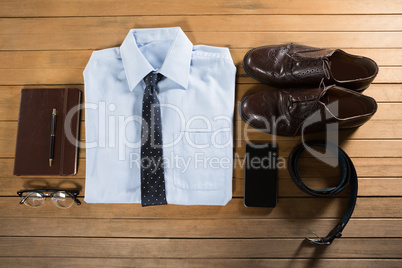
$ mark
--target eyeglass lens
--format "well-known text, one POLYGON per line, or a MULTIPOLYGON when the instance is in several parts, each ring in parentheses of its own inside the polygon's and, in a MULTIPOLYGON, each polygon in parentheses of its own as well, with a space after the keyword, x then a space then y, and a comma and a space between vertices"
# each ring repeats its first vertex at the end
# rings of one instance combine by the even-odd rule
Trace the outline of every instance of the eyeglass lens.
POLYGON ((72 206, 74 202, 73 198, 68 194, 64 192, 60 191, 53 194, 52 200, 55 205, 60 208, 68 208, 72 206))
POLYGON ((27 199, 25 200, 24 204, 30 207, 37 207, 41 206, 44 202, 45 201, 45 197, 44 197, 39 193, 32 192, 30 193, 25 193, 25 197, 27 195, 29 195, 27 199))
MULTIPOLYGON (((56 206, 60 208, 69 208, 73 205, 74 201, 72 197, 70 195, 63 191, 59 191, 59 192, 54 193, 51 199, 56 206)), ((34 207, 35 208, 41 206, 44 202, 46 197, 41 195, 41 193, 34 192, 30 192, 28 193, 24 193, 22 197, 24 198, 28 195, 27 199, 25 200, 24 204, 30 207, 34 207)))

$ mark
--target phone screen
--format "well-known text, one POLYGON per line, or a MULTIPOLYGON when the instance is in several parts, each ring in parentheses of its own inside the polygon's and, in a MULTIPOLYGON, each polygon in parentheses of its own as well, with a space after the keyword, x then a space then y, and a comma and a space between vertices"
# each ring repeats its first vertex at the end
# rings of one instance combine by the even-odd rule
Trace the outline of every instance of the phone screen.
POLYGON ((245 153, 245 181, 244 204, 247 207, 252 207, 275 208, 277 201, 277 157, 278 152, 276 145, 270 144, 257 144, 247 143, 245 153))

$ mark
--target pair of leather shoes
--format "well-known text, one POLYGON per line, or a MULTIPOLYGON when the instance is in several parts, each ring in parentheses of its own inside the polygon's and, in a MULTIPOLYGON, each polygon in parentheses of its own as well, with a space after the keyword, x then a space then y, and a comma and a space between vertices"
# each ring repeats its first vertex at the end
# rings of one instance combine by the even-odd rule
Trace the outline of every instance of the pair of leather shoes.
POLYGON ((359 93, 368 87, 378 73, 378 66, 374 61, 368 58, 349 54, 339 49, 331 50, 291 44, 276 46, 265 46, 252 49, 245 55, 243 63, 244 68, 248 75, 261 82, 281 89, 261 91, 245 97, 240 104, 240 114, 243 120, 252 126, 265 132, 282 136, 295 136, 317 132, 325 131, 328 124, 337 123, 340 129, 357 127, 368 121, 376 113, 377 105, 374 99, 359 93))

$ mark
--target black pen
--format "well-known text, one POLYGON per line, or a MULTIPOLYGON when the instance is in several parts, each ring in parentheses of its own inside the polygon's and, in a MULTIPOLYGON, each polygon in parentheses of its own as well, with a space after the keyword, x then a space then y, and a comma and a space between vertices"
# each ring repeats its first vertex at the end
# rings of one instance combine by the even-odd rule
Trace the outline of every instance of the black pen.
POLYGON ((56 116, 56 109, 54 108, 52 112, 51 130, 50 143, 50 148, 49 161, 49 165, 51 168, 54 155, 54 150, 55 134, 56 116))

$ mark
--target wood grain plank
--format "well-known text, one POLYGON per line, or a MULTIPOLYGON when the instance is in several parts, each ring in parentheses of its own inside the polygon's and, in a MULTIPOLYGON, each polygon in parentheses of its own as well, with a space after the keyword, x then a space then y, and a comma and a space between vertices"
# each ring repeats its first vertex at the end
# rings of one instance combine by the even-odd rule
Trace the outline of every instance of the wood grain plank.
POLYGON ((2 85, 17 85, 30 84, 34 85, 49 84, 84 84, 83 75, 83 69, 69 69, 65 70, 55 69, 0 69, 0 77, 2 85))
POLYGON ((133 4, 125 0, 117 0, 112 2, 105 0, 93 0, 81 2, 73 2, 66 0, 53 1, 51 0, 22 0, 15 2, 11 0, 3 0, 0 17, 26 17, 69 16, 103 16, 136 15, 179 15, 186 14, 190 15, 203 14, 400 14, 402 7, 401 1, 395 0, 388 1, 386 6, 379 0, 368 0, 363 3, 358 0, 351 0, 340 5, 338 1, 334 0, 324 2, 317 0, 308 0, 301 2, 293 2, 290 4, 286 1, 277 0, 273 1, 266 1, 262 0, 246 1, 235 0, 231 1, 220 0, 212 1, 192 1, 180 0, 176 1, 174 6, 170 2, 159 1, 155 2, 141 1, 137 1, 133 4))
MULTIPOLYGON (((347 150, 348 154, 353 157, 401 157, 401 149, 402 145, 400 133, 402 121, 397 120, 373 121, 364 126, 356 130, 340 130, 341 143, 343 149, 347 150), (370 131, 380 130, 376 133, 366 133, 370 131), (379 151, 378 146, 385 150, 379 151), (380 134, 386 132, 384 136, 380 134), (367 135, 370 139, 366 139, 367 135), (383 139, 384 137, 389 139, 383 139)), ((244 128, 235 130, 234 135, 234 139, 235 153, 240 157, 244 155, 244 147, 247 142, 263 142, 278 143, 279 149, 279 154, 283 156, 288 155, 294 146, 301 142, 301 137, 279 137, 262 132, 252 128, 240 121, 235 122, 244 128)), ((15 153, 17 129, 17 122, 9 122, 0 122, 0 157, 14 157, 15 153)), ((326 133, 318 133, 304 136, 306 140, 313 139, 326 139, 326 133)), ((80 140, 85 146, 83 122, 81 125, 83 131, 80 135, 80 140)), ((80 149, 80 157, 85 159, 86 155, 85 149, 80 149)))
MULTIPOLYGON (((339 133, 339 140, 360 140, 358 139, 369 140, 400 139, 402 138, 402 122, 398 120, 371 120, 359 128, 350 130, 341 130, 339 133)), ((246 123, 242 121, 235 121, 235 128, 234 132, 235 146, 241 146, 241 140, 252 141, 271 141, 273 142, 277 140, 300 141, 300 137, 287 137, 277 136, 273 137, 272 135, 255 129, 245 125, 246 123)), ((14 121, 4 121, 0 123, 0 143, 15 143, 18 122, 14 121)), ((305 135, 305 140, 314 139, 326 139, 326 133, 317 133, 305 135)), ((80 141, 85 141, 85 128, 84 123, 82 120, 80 131, 80 141)), ((10 149, 13 146, 8 145, 10 149)))
MULTIPOLYGON (((376 141, 366 140, 348 140, 340 142, 340 147, 351 157, 401 157, 402 149, 402 140, 380 140, 376 141)), ((277 143, 279 151, 278 150, 278 155, 283 157, 288 156, 294 147, 300 143, 300 141, 279 141, 278 139, 277 143)), ((242 141, 240 146, 235 146, 235 153, 238 156, 244 156, 245 150, 246 141, 242 141)))
MULTIPOLYGON (((369 139, 400 139, 402 130, 401 126, 402 122, 400 117, 402 108, 401 104, 380 104, 378 106, 378 112, 374 115, 372 119, 362 126, 356 129, 340 130, 339 134, 340 140, 369 139)), ((256 129, 248 125, 244 121, 240 121, 238 113, 235 113, 235 125, 234 132, 235 146, 242 146, 241 140, 262 141, 273 141, 271 142, 286 140, 295 141, 299 141, 301 137, 288 137, 274 136, 256 129)), ((3 146, 0 148, 0 152, 6 152, 6 156, 14 156, 15 141, 17 130, 17 121, 0 121, 0 142, 3 146)), ((14 120, 18 117, 18 104, 0 104, 0 110, 4 110, 8 111, 2 119, 9 120, 11 115, 14 120)), ((325 139, 326 132, 305 135, 305 139, 325 139)), ((85 128, 83 120, 81 123, 80 140, 85 142, 85 128)))
MULTIPOLYGON (((390 0, 385 4, 380 0, 321 1, 241 0, 169 1, 87 0, 83 1, 55 0, 0 0, 0 248, 0 267, 28 266, 95 267, 111 266, 130 267, 342 267, 400 267, 402 263, 402 211, 400 206, 402 199, 402 34, 402 1, 390 0), (340 139, 343 147, 352 158, 359 177, 359 195, 353 217, 344 231, 342 239, 337 239, 330 248, 317 248, 305 242, 304 237, 312 230, 324 236, 342 216, 347 205, 348 189, 334 198, 315 198, 302 193, 290 179, 286 167, 288 154, 299 138, 279 137, 280 153, 285 163, 279 170, 278 191, 279 195, 278 206, 274 209, 250 209, 243 206, 244 176, 243 161, 245 138, 267 142, 273 139, 272 135, 256 131, 246 137, 243 132, 247 127, 236 114, 235 127, 235 167, 233 171, 233 198, 227 206, 169 206, 144 208, 136 204, 83 204, 66 210, 59 209, 49 200, 40 208, 34 209, 18 204, 20 198, 16 196, 16 190, 38 188, 63 188, 85 190, 85 149, 80 154, 78 175, 60 177, 31 176, 17 177, 12 175, 19 104, 19 87, 64 87, 73 85, 83 90, 83 71, 93 50, 119 46, 130 28, 170 27, 180 25, 193 43, 229 47, 238 70, 236 90, 236 102, 249 93, 268 88, 248 77, 242 67, 242 59, 249 49, 263 45, 293 42, 319 47, 341 48, 350 53, 373 58, 380 66, 380 71, 372 86, 364 92, 379 101, 378 112, 368 123, 356 130, 341 132, 340 139)), ((304 156, 300 161, 300 173, 310 187, 319 188, 334 185, 339 172, 304 156)), ((322 138, 322 134, 308 136, 322 138)), ((85 130, 82 126, 81 141, 85 130)))
MULTIPOLYGON (((379 67, 379 72, 373 83, 401 83, 402 81, 402 67, 379 67)), ((238 68, 237 71, 237 83, 241 84, 246 83, 258 83, 257 81, 246 74, 243 68, 238 68)))
MULTIPOLYGON (((340 48, 348 53, 356 55, 362 55, 370 58, 374 60, 378 65, 383 66, 399 66, 402 61, 402 53, 400 53, 400 49, 394 48, 347 48, 349 49, 340 48)), ((236 66, 241 67, 243 63, 243 59, 246 54, 251 48, 241 49, 236 49, 234 48, 230 50, 234 62, 236 66)), ((266 45, 276 45, 268 40, 264 43, 260 43, 261 46, 266 45)), ((338 47, 332 47, 330 45, 328 48, 335 49, 338 47)), ((17 53, 19 52, 13 51, 11 53, 17 53)), ((25 51, 21 51, 22 54, 25 51)))
POLYGON ((81 191, 80 196, 83 196, 84 192, 85 182, 85 178, 79 178, 71 177, 67 178, 61 177, 43 177, 37 176, 33 177, 27 176, 20 177, 15 176, 10 178, 0 178, 0 196, 16 196, 16 191, 24 189, 56 189, 77 190, 81 191))
MULTIPOLYGON (((402 103, 379 103, 377 107, 377 111, 376 112, 370 120, 372 121, 381 120, 402 120, 402 103)), ((235 105, 235 110, 236 112, 234 118, 236 120, 241 120, 241 118, 238 112, 239 108, 239 104, 238 101, 235 105)))
MULTIPOLYGON (((339 130, 339 140, 371 139, 402 139, 402 121, 398 120, 389 120, 383 119, 381 120, 370 120, 361 127, 354 129, 339 130)), ((288 137, 274 136, 272 135, 253 128, 250 126, 246 126, 246 122, 237 120, 235 122, 235 144, 239 144, 239 140, 264 141, 287 140, 300 140, 299 136, 294 138, 288 137)), ((326 132, 321 133, 317 133, 305 135, 305 140, 314 139, 326 139, 326 132)))
MULTIPOLYGON (((372 178, 358 177, 358 197, 373 197, 402 196, 402 178, 372 178)), ((278 197, 298 197, 309 196, 303 192, 296 186, 292 180, 283 177, 278 179, 278 197)), ((316 189, 323 189, 329 187, 335 187, 340 178, 325 177, 327 178, 303 178, 303 182, 311 188, 316 189)), ((244 178, 233 178, 233 197, 244 197, 244 178)), ((349 196, 349 187, 336 196, 340 196, 344 197, 349 196)), ((335 176, 335 174, 331 174, 330 176, 335 176)))
POLYGON ((0 69, 58 69, 61 71, 65 71, 69 69, 80 69, 83 71, 91 56, 93 50, 77 50, 79 51, 65 50, 49 51, 43 50, 45 51, 0 51, 0 69))
MULTIPOLYGON (((0 178, 0 196, 16 196, 16 191, 22 189, 56 189, 79 190, 81 191, 80 197, 84 195, 85 187, 85 182, 84 178, 64 178, 52 177, 48 178, 44 177, 38 177, 32 178, 28 177, 13 177, 9 178, 0 178)), ((359 177, 359 186, 358 197, 371 197, 402 196, 402 178, 373 178, 359 177)), ((278 183, 278 197, 304 197, 308 195, 302 191, 287 177, 280 177, 278 183)), ((307 178, 303 180, 308 186, 315 189, 320 189, 335 186, 339 179, 340 178, 333 177, 337 174, 332 174, 327 177, 322 174, 323 178, 307 178)), ((233 197, 243 197, 244 191, 244 178, 233 178, 233 197)), ((336 196, 346 197, 349 193, 349 190, 345 188, 345 191, 336 196)))
MULTIPOLYGON (((180 219, 184 218, 191 219, 243 218, 284 219, 313 219, 330 218, 334 217, 339 218, 343 215, 347 206, 348 198, 340 198, 336 197, 330 198, 279 198, 277 207, 274 209, 244 208, 243 198, 234 198, 225 206, 183 206, 179 205, 157 206, 146 209, 142 208, 140 204, 88 204, 83 201, 81 206, 75 206, 64 210, 57 207, 49 200, 43 204, 40 208, 35 209, 19 204, 20 197, 0 197, 0 211, 2 211, 2 217, 13 217, 21 218, 38 217, 38 210, 42 218, 51 218, 56 216, 60 218, 133 218, 142 219, 161 218, 180 219)), ((402 218, 402 213, 400 206, 401 198, 397 197, 377 198, 373 198, 359 197, 357 203, 353 216, 355 218, 402 218)))
MULTIPOLYGON (((18 120, 20 93, 20 88, 51 88, 74 87, 83 91, 84 89, 83 85, 67 85, 63 84, 61 85, 44 85, 0 86, 0 120, 18 120)), ((380 103, 386 102, 389 103, 402 102, 402 84, 372 84, 364 93, 376 99, 380 103)), ((270 89, 268 86, 261 84, 240 84, 236 86, 236 109, 238 108, 238 103, 242 98, 244 96, 261 90, 270 89)), ((378 110, 373 119, 388 120, 393 120, 388 116, 389 112, 397 118, 400 118, 400 106, 392 106, 392 104, 384 104, 386 105, 379 104, 378 110)), ((234 113, 236 120, 240 120, 237 110, 234 113)), ((83 110, 82 115, 86 112, 83 110)), ((85 119, 83 115, 81 119, 85 119)))
MULTIPOLYGON (((359 177, 368 177, 372 178, 381 177, 402 177, 402 158, 352 158, 359 177)), ((328 177, 328 172, 334 172, 333 168, 329 170, 327 165, 317 161, 310 161, 307 159, 300 159, 299 171, 303 176, 303 178, 320 178, 323 176, 328 177)), ((12 177, 13 171, 14 159, 0 159, 0 178, 5 177, 12 177)), ((244 161, 240 158, 236 158, 234 161, 234 167, 233 176, 236 178, 243 178, 244 172, 244 161)), ((85 159, 79 159, 79 164, 78 173, 74 176, 66 176, 62 178, 84 178, 85 174, 85 159)), ((278 176, 281 178, 289 178, 289 175, 286 166, 278 168, 278 176)), ((48 178, 50 177, 34 176, 29 176, 26 178, 48 178)), ((285 162, 287 162, 287 157, 285 157, 285 162)))
POLYGON ((331 246, 331 250, 325 250, 310 244, 302 239, 177 239, 141 239, 119 238, 69 238, 15 237, 0 237, 0 256, 21 256, 38 257, 42 256, 61 257, 119 257, 142 258, 260 258, 311 258, 315 257, 326 258, 399 258, 402 239, 351 239, 346 238, 338 239, 331 246))
MULTIPOLYGON (((341 130, 339 133, 339 141, 352 140, 372 140, 372 144, 377 144, 379 140, 398 139, 398 140, 402 139, 402 121, 396 120, 371 120, 364 125, 356 129, 348 130, 341 130)), ((287 137, 275 136, 250 127, 245 125, 246 123, 242 121, 235 121, 236 126, 234 132, 234 146, 238 147, 245 146, 242 141, 253 142, 269 142, 274 143, 277 141, 292 141, 294 142, 301 141, 301 137, 287 137)), ((4 152, 11 157, 14 156, 17 130, 17 121, 2 121, 0 125, 0 152, 4 152)), ((326 139, 326 132, 305 135, 305 140, 316 139, 326 139)), ((80 137, 80 142, 85 142, 85 131, 84 122, 81 122, 80 137)), ((84 154, 80 156, 84 158, 84 154)))
POLYGON ((118 16, 108 17, 104 16, 100 17, 72 17, 64 18, 60 17, 48 18, 0 18, 0 33, 12 35, 16 33, 21 34, 50 34, 58 34, 62 27, 65 34, 76 33, 85 34, 90 32, 105 33, 116 33, 126 34, 130 28, 150 28, 171 27, 175 25, 180 25, 183 31, 190 32, 243 32, 247 31, 260 32, 295 32, 299 31, 308 32, 329 32, 368 31, 372 32, 377 31, 402 31, 402 15, 396 15, 288 15, 273 15, 229 15, 211 16, 207 15, 189 16, 182 15, 174 16, 160 16, 156 21, 154 16, 118 16))
MULTIPOLYGON (((352 158, 356 170, 359 177, 398 177, 402 176, 402 158, 352 158)), ((327 165, 318 161, 312 161, 309 159, 302 159, 301 157, 299 164, 299 172, 303 178, 319 178, 323 176, 328 177, 328 173, 334 172, 334 169, 330 169, 327 165)), ((235 167, 233 174, 235 178, 242 178, 244 175, 244 162, 240 159, 235 159, 234 163, 235 167)), ((288 178, 289 174, 285 168, 282 167, 278 169, 278 176, 281 177, 288 178)), ((287 158, 285 158, 286 162, 287 158)))
MULTIPOLYGON (((320 219, 316 220, 302 219, 217 219, 211 220, 207 219, 147 220, 125 219, 102 219, 36 218, 29 218, 23 221, 18 218, 0 218, 0 236, 12 236, 19 237, 23 236, 68 237, 109 237, 154 238, 302 238, 311 235, 312 230, 319 234, 326 234, 340 221, 337 219, 320 219), (166 226, 169 226, 169 232, 166 231, 166 226)), ((341 238, 369 238, 402 237, 402 219, 351 219, 344 231, 341 238)))
MULTIPOLYGON (((31 84, 35 85, 48 84, 84 84, 83 73, 84 68, 80 69, 68 69, 64 70, 56 69, 10 69, 0 69, 0 73, 1 85, 18 85, 31 84)), ((402 67, 396 66, 398 67, 380 67, 380 71, 373 83, 402 83, 402 67)), ((250 77, 244 72, 242 68, 238 68, 237 77, 237 83, 242 84, 260 84, 256 80, 250 77)))
MULTIPOLYGON (((402 140, 375 140, 374 142, 371 140, 347 140, 340 143, 340 147, 347 152, 350 157, 356 157, 393 158, 397 158, 402 157, 402 140)), ((288 156, 294 147, 301 142, 298 140, 277 140, 276 142, 279 148, 278 155, 282 157, 288 156)), ((6 141, 0 141, 0 157, 5 157, 10 158, 15 156, 15 140, 10 142, 6 141)), ((245 151, 245 146, 247 142, 244 140, 236 143, 236 147, 234 149, 234 154, 235 158, 244 157, 245 151)), ((82 148, 79 148, 79 158, 86 158, 86 150, 82 148)), ((269 140, 264 142, 270 142, 269 140)))
POLYGON ((368 196, 366 197, 373 196, 371 197, 380 196, 402 196, 402 178, 395 178, 391 179, 387 178, 376 178, 375 180, 376 182, 373 181, 372 178, 363 178, 359 177, 358 184, 359 182, 359 196, 368 196))
MULTIPOLYGON (((375 98, 378 103, 387 102, 391 103, 394 102, 402 102, 402 84, 372 84, 368 89, 364 91, 364 94, 375 98)), ((9 86, 0 86, 0 104, 19 105, 20 91, 21 88, 31 88, 35 87, 46 88, 54 88, 75 87, 84 92, 84 84, 64 84, 62 85, 31 85, 9 86)), ((237 84, 236 87, 236 101, 240 101, 244 96, 255 92, 268 89, 272 89, 273 88, 263 84, 237 84)), ((3 120, 8 120, 6 119, 0 119, 3 120)))
MULTIPOLYGON (((84 69, 91 55, 92 50, 79 50, 73 51, 69 50, 45 51, 0 51, 0 69, 58 69, 62 70, 71 69, 84 69)), ((402 62, 402 49, 394 48, 374 48, 370 49, 359 48, 355 49, 345 49, 346 52, 357 55, 363 55, 371 58, 377 62, 381 66, 401 66, 402 62)), ((234 49, 236 48, 230 50, 233 60, 235 65, 241 67, 243 58, 250 48, 244 49, 234 49)), ((266 43, 260 45, 267 45, 273 43, 266 43)))
MULTIPOLYGON (((373 83, 365 90, 363 94, 372 97, 379 103, 385 102, 389 103, 394 102, 402 102, 402 84, 380 84, 373 83)), ((236 102, 240 101, 243 97, 249 94, 260 91, 273 89, 273 87, 260 83, 255 84, 254 82, 250 84, 236 84, 236 102)), ((0 87, 0 93, 3 88, 5 89, 9 87, 0 87)), ((17 90, 20 88, 18 87, 10 87, 17 90)))
POLYGON ((237 258, 233 259, 187 259, 149 258, 144 259, 122 258, 78 258, 70 257, 66 258, 60 257, 42 257, 38 258, 32 257, 0 257, 0 265, 3 267, 29 266, 33 263, 39 267, 43 267, 47 266, 51 263, 58 267, 98 267, 102 266, 113 267, 163 267, 167 268, 188 267, 193 267, 197 268, 206 267, 220 267, 237 268, 252 267, 301 268, 309 267, 324 268, 337 268, 341 267, 356 268, 366 267, 367 268, 390 267, 400 267, 402 264, 402 259, 298 259, 294 258, 290 259, 241 259, 237 258))
MULTIPOLYGON (((402 48, 401 32, 299 32, 247 32, 186 32, 188 38, 195 44, 203 44, 233 48, 250 48, 265 45, 269 39, 271 44, 278 44, 294 42, 305 44, 316 47, 368 48, 402 48), (321 38, 324 34, 326 38, 321 38)), ((0 50, 63 50, 100 49, 119 46, 127 35, 128 29, 124 29, 124 33, 108 33, 102 34, 89 32, 84 34, 80 33, 65 33, 61 32, 53 34, 48 34, 38 33, 34 35, 26 34, 0 35, 0 50)))

